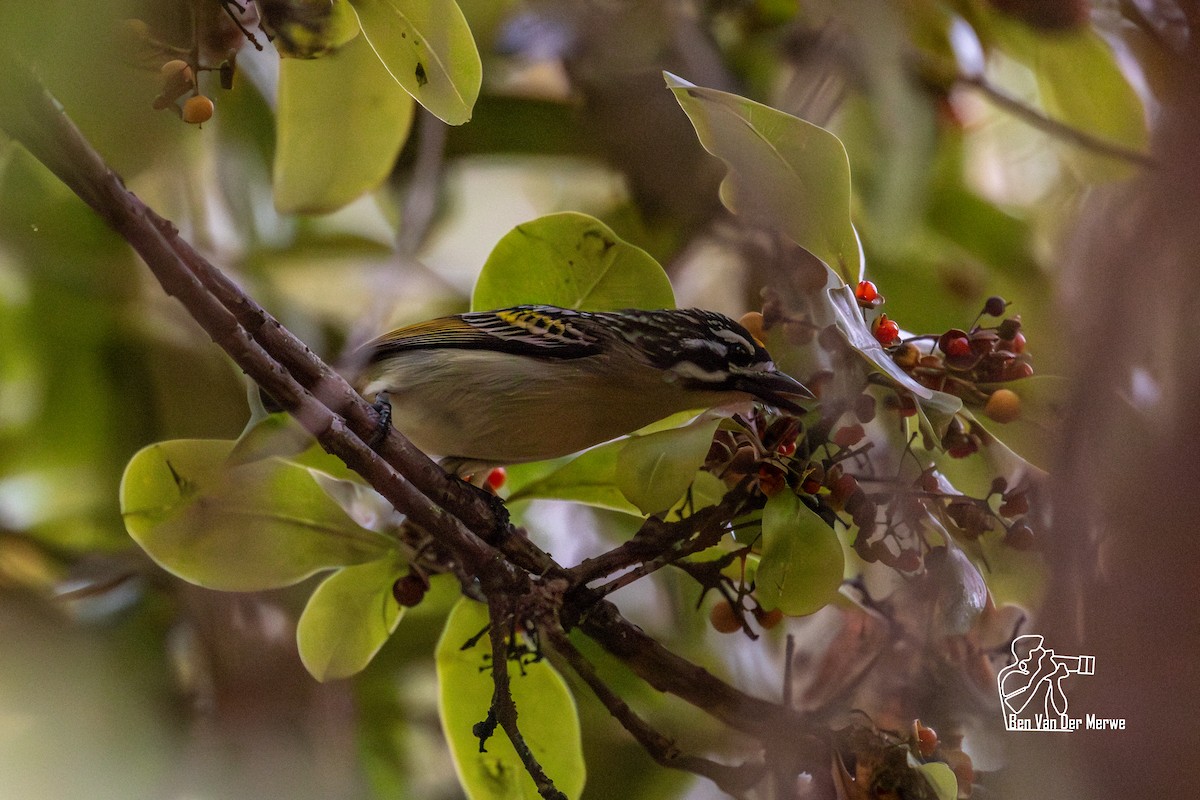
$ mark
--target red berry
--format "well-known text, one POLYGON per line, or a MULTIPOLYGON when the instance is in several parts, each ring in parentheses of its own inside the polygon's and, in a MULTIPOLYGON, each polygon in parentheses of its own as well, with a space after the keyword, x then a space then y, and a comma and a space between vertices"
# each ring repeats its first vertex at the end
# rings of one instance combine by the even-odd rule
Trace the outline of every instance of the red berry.
POLYGON ((886 314, 881 314, 876 320, 872 328, 872 333, 880 344, 886 347, 895 343, 899 338, 900 330, 898 324, 894 321, 888 318, 886 314))
POLYGON ((760 344, 764 342, 766 338, 764 323, 764 317, 761 312, 751 311, 743 315, 738 321, 760 344))
POLYGON ((781 442, 776 449, 777 453, 782 456, 790 456, 794 454, 797 448, 796 442, 793 438, 793 440, 781 442))
POLYGON ((865 435, 865 431, 862 425, 857 423, 844 426, 835 431, 832 437, 832 442, 841 448, 850 447, 862 440, 865 435))
POLYGON ((854 476, 846 474, 842 474, 834 480, 830 487, 830 502, 836 507, 840 508, 844 506, 846 500, 860 489, 858 481, 854 476))
POLYGON ((506 470, 502 467, 498 467, 491 470, 487 477, 486 482, 487 486, 494 491, 498 491, 504 484, 506 480, 506 470))
POLYGON ((874 283, 865 280, 858 283, 855 290, 855 296, 858 301, 869 304, 874 303, 880 296, 874 283))
POLYGON ((1012 352, 1019 354, 1023 353, 1026 347, 1026 338, 1024 334, 1019 331, 1013 338, 1012 352))
POLYGON ((944 349, 947 355, 952 358, 959 358, 971 356, 972 352, 970 341, 964 336, 951 339, 946 344, 944 349))
POLYGON ((917 722, 916 725, 916 734, 918 749, 922 757, 927 759, 931 757, 936 749, 938 744, 938 737, 936 732, 933 728, 927 727, 917 722))
POLYGON ((966 340, 969 348, 969 340, 966 332, 960 329, 951 329, 940 335, 938 339, 937 346, 943 353, 950 354, 949 346, 951 342, 961 339, 966 340))
POLYGON ((965 437, 946 448, 948 453, 952 458, 965 458, 970 456, 977 452, 979 448, 977 442, 972 437, 965 437))
POLYGON ((1033 549, 1036 544, 1036 538, 1031 527, 1025 523, 1020 522, 1011 526, 1006 533, 1004 537, 1003 543, 1008 546, 1016 550, 1025 551, 1033 549))
POLYGON ((392 588, 393 597, 402 607, 412 607, 419 604, 429 589, 429 581, 423 576, 415 571, 396 580, 392 588))

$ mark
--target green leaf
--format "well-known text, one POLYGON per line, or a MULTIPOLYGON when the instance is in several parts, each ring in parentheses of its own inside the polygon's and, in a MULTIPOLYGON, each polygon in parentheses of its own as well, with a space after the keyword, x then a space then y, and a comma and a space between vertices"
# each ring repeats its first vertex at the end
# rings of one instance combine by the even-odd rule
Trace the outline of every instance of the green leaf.
MULTIPOLYGON (((1120 69, 1114 52, 1092 28, 1049 35, 998 14, 991 14, 999 42, 1009 54, 1027 64, 1035 72, 1042 104, 1050 117, 1109 143, 1140 152, 1146 152, 1149 137, 1142 103, 1120 69)), ((1128 177, 1131 169, 1127 163, 1091 153, 1076 146, 1063 151, 1091 180, 1106 180, 1128 177)))
MULTIPOLYGON (((498 727, 482 751, 472 728, 487 717, 493 694, 489 635, 478 636, 490 622, 485 605, 463 598, 452 611, 436 650, 440 718, 461 784, 470 800, 536 800, 540 795, 503 730, 498 727), (465 644, 478 637, 473 646, 464 649, 465 644)), ((578 715, 573 697, 563 679, 545 659, 519 667, 509 661, 511 693, 519 714, 518 726, 530 750, 559 790, 572 799, 580 796, 586 779, 578 715)))
POLYGON ((631 503, 618 487, 617 466, 620 453, 629 440, 621 439, 588 450, 547 475, 526 484, 509 496, 509 504, 520 500, 543 499, 568 500, 592 506, 640 516, 638 508, 631 503))
POLYGON ((243 464, 274 456, 288 457, 297 455, 312 447, 314 443, 313 437, 290 415, 284 412, 277 412, 265 416, 249 424, 236 441, 228 459, 230 464, 243 464))
POLYGON ((394 553, 382 559, 340 569, 325 579, 312 594, 299 620, 296 634, 300 657, 309 673, 320 682, 349 677, 364 669, 396 628, 404 612, 393 596, 392 586, 407 570, 405 564, 394 553))
POLYGON ((767 500, 762 514, 762 554, 755 580, 755 596, 763 607, 769 609, 778 608, 791 617, 814 613, 836 599, 843 575, 844 557, 841 545, 833 529, 819 516, 790 491, 782 491, 767 500))
POLYGON ((845 282, 857 283, 862 269, 862 251, 850 217, 851 184, 848 156, 840 140, 830 132, 798 118, 733 94, 697 86, 665 72, 666 82, 689 117, 705 149, 725 162, 729 170, 720 187, 721 200, 730 210, 757 224, 777 228, 837 272, 845 282))
POLYGON ((937 800, 955 800, 958 796, 958 786, 957 779, 953 771, 947 764, 940 762, 932 762, 919 765, 918 769, 923 775, 936 796, 937 800))
POLYGON ((482 65, 471 31, 462 12, 453 0, 352 0, 366 40, 393 80, 430 112, 448 124, 459 125, 469 120, 481 87, 482 65))
POLYGON ((273 182, 275 206, 282 212, 322 213, 337 209, 379 185, 389 174, 411 126, 414 105, 411 97, 392 81, 364 38, 359 36, 336 51, 316 59, 281 58, 273 182))
POLYGON ((1067 379, 1058 376, 1044 375, 998 384, 988 384, 981 387, 986 390, 1002 388, 1014 391, 1020 399, 1020 416, 1011 422, 1001 423, 991 419, 981 412, 976 414, 972 421, 981 426, 1019 456, 1043 470, 1049 469, 1058 450, 1057 446, 1066 412, 1066 393, 1069 385, 1067 379))
POLYGON ((616 466, 617 485, 623 495, 645 515, 669 509, 690 486, 704 462, 712 443, 713 436, 721 420, 703 418, 683 427, 630 438, 618 454, 616 466))
POLYGON ((188 581, 213 589, 247 591, 292 585, 321 570, 379 560, 394 547, 389 537, 361 528, 319 488, 309 468, 274 457, 235 467, 226 464, 234 442, 207 440, 178 440, 151 445, 136 453, 127 466, 120 487, 121 510, 129 535, 164 569, 188 581))
POLYGON ((668 277, 656 260, 643 250, 621 239, 600 220, 572 211, 544 216, 517 226, 500 240, 490 254, 475 285, 472 301, 473 310, 487 310, 523 304, 548 304, 566 308, 599 311, 633 308, 652 309, 674 308, 674 296, 668 277))

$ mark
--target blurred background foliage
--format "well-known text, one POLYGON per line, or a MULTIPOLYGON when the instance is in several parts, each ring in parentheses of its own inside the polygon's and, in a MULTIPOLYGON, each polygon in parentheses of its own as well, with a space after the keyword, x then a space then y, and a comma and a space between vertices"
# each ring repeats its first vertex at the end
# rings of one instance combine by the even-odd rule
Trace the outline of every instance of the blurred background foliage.
MULTIPOLYGON (((310 122, 275 116, 280 61, 269 43, 258 52, 227 26, 216 2, 8 0, 0 8, 0 45, 21 52, 130 187, 330 361, 388 325, 466 309, 475 277, 494 244, 516 224, 558 210, 589 212, 656 257, 671 274, 678 302, 739 315, 758 306, 772 265, 756 258, 752 238, 718 203, 721 164, 706 154, 661 76, 666 69, 700 85, 737 92, 837 132, 850 152, 855 223, 889 316, 914 333, 969 326, 986 295, 1001 294, 1020 312, 1042 375, 1066 368, 1055 296, 1072 292, 1057 269, 1073 223, 1091 192, 1136 173, 1159 107, 1173 90, 1163 66, 1183 23, 1169 2, 831 1, 586 2, 582 0, 461 0, 482 60, 483 86, 469 123, 450 128, 420 106, 385 180, 328 215, 278 212, 271 182, 280 125, 310 122), (187 47, 194 18, 216 32, 206 48, 240 47, 232 89, 205 73, 199 85, 216 102, 213 119, 197 128, 152 105, 163 81, 125 21, 143 19, 157 38, 187 47)), ((149 442, 182 437, 235 437, 247 421, 246 381, 150 277, 122 241, 23 150, 0 140, 0 784, 11 797, 457 797, 432 706, 432 647, 455 590, 447 586, 407 616, 404 630, 355 681, 315 685, 299 665, 291 628, 310 586, 250 596, 218 594, 182 584, 153 568, 129 540, 117 510, 117 482, 130 455, 149 442)), ((580 694, 590 780, 584 797, 712 796, 716 789, 655 766, 593 701, 580 694)), ((642 605, 638 621, 685 655, 725 651, 717 671, 769 695, 782 640, 759 643, 757 655, 717 642, 682 585, 670 580, 642 605)), ((584 532, 549 546, 566 563, 586 553, 595 512, 549 504, 544 530, 584 532)), ((675 719, 682 710, 631 679, 617 686, 653 719, 675 719)), ((698 720, 679 744, 700 750, 719 731, 698 720)), ((324 117, 317 122, 352 144, 360 132, 324 117)))

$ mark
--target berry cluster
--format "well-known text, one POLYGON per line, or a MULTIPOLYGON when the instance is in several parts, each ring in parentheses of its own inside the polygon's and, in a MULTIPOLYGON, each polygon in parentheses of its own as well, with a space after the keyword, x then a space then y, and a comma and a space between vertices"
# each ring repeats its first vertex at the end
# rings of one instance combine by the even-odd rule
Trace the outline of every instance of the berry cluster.
POLYGON ((994 384, 1022 379, 1033 375, 1019 316, 1007 317, 994 326, 981 326, 978 321, 986 316, 999 318, 1005 314, 1007 302, 994 295, 988 299, 976 321, 968 330, 953 328, 939 335, 922 335, 910 337, 889 348, 893 361, 923 386, 956 395, 969 403, 983 405, 987 415, 999 422, 1009 422, 1019 416, 1019 397, 1010 389, 995 390, 994 384))
POLYGON ((190 41, 173 43, 153 30, 145 20, 133 18, 122 21, 120 33, 132 60, 160 69, 161 91, 152 103, 155 110, 173 109, 184 123, 199 125, 211 119, 215 109, 214 100, 199 91, 197 77, 202 72, 218 72, 223 89, 232 89, 237 53, 246 40, 263 49, 241 20, 244 15, 252 24, 258 20, 252 7, 245 7, 230 0, 222 0, 217 4, 207 5, 196 15, 190 41))

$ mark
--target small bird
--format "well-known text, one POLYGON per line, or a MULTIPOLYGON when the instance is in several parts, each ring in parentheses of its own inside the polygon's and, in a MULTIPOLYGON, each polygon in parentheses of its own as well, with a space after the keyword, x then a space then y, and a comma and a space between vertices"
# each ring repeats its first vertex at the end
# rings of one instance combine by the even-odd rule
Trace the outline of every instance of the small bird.
POLYGON ((768 353, 745 328, 722 314, 696 309, 642 311, 588 312, 543 305, 528 305, 438 318, 385 333, 359 349, 358 360, 365 365, 358 384, 365 397, 381 396, 392 406, 391 422, 421 450, 443 458, 443 465, 461 475, 485 467, 547 459, 570 454, 618 437, 677 412, 755 399, 790 413, 804 412, 795 400, 814 396, 799 382, 776 369, 768 353))

